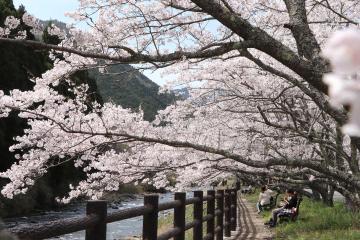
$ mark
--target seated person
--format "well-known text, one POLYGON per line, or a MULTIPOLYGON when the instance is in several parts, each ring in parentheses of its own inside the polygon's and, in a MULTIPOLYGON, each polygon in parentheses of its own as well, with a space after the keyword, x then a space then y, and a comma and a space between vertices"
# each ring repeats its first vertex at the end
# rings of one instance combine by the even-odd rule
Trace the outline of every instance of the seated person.
POLYGON ((288 198, 289 196, 286 192, 285 195, 281 201, 279 202, 278 207, 282 207, 286 205, 288 202, 288 198))
POLYGON ((252 189, 252 187, 250 184, 249 186, 242 188, 241 192, 244 193, 250 193, 252 189))
POLYGON ((295 191, 291 189, 290 189, 286 191, 286 193, 287 197, 285 201, 285 205, 283 207, 273 210, 272 214, 272 218, 265 224, 267 224, 271 227, 275 227, 277 222, 278 216, 278 215, 286 213, 291 213, 293 209, 295 209, 297 205, 297 194, 295 194, 295 191))
POLYGON ((258 201, 256 205, 258 212, 257 211, 258 215, 262 210, 262 206, 267 205, 269 205, 271 201, 272 196, 274 192, 271 190, 266 187, 268 186, 262 186, 261 188, 261 192, 260 192, 258 201))

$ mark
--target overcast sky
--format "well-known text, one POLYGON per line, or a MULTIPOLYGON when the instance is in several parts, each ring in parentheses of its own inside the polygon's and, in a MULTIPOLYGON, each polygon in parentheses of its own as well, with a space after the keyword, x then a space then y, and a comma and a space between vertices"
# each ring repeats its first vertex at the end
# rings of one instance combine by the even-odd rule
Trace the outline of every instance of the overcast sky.
MULTIPOLYGON (((64 13, 73 11, 77 8, 78 4, 78 0, 13 0, 15 7, 17 7, 22 4, 29 13, 40 19, 45 20, 56 19, 66 23, 71 23, 72 20, 69 18, 64 16, 64 13)), ((150 72, 145 72, 145 75, 158 84, 163 85, 165 81, 161 78, 158 72, 153 73, 149 71, 150 72)))

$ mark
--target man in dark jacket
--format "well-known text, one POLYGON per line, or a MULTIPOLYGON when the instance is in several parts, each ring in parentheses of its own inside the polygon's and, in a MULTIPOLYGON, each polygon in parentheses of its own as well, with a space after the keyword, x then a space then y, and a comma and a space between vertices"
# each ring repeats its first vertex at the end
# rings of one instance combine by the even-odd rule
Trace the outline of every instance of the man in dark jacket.
POLYGON ((285 205, 283 207, 276 209, 274 209, 272 213, 272 217, 268 223, 265 224, 267 224, 271 227, 275 227, 277 222, 278 216, 279 215, 286 213, 291 213, 294 207, 295 208, 296 208, 298 199, 297 200, 297 195, 293 189, 289 189, 286 191, 287 197, 285 201, 285 205))

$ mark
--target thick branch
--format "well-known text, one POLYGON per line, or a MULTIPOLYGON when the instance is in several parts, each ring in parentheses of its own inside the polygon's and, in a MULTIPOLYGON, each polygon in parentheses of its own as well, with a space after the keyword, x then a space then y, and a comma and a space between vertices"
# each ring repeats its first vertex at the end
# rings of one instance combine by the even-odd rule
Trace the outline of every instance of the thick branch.
POLYGON ((247 20, 243 19, 240 15, 233 13, 221 5, 218 1, 212 0, 192 0, 194 3, 225 26, 241 37, 246 40, 251 40, 256 43, 255 48, 269 55, 289 68, 307 81, 307 82, 315 87, 322 92, 326 92, 327 88, 325 84, 322 81, 322 74, 327 71, 326 66, 321 65, 315 66, 309 61, 304 60, 295 53, 289 48, 268 34, 262 29, 252 26, 247 20))
POLYGON ((247 51, 242 51, 243 56, 247 58, 264 70, 269 72, 284 79, 288 81, 292 84, 297 87, 314 101, 319 108, 323 110, 333 118, 337 122, 341 125, 345 124, 347 120, 347 115, 345 111, 333 108, 322 93, 310 86, 308 87, 295 78, 290 75, 280 71, 266 64, 259 59, 256 58, 247 51))
POLYGON ((307 14, 305 4, 305 0, 284 0, 289 14, 290 22, 283 27, 289 28, 293 35, 296 41, 299 55, 304 56, 308 59, 318 58, 321 50, 319 45, 317 41, 308 24, 307 18, 307 14))
POLYGON ((126 50, 130 56, 112 56, 108 54, 100 53, 89 52, 83 51, 68 47, 49 44, 41 42, 29 40, 15 39, 4 38, 0 38, 0 42, 13 43, 20 44, 31 47, 37 49, 53 50, 75 54, 83 57, 108 60, 124 63, 160 62, 162 63, 181 60, 184 58, 193 59, 198 59, 209 58, 223 55, 234 50, 239 50, 243 49, 250 48, 254 45, 253 41, 232 42, 215 44, 217 45, 212 44, 211 46, 217 46, 210 48, 206 46, 194 52, 178 51, 168 54, 158 55, 148 55, 135 52, 129 48, 122 46, 111 46, 111 48, 117 48, 126 50))

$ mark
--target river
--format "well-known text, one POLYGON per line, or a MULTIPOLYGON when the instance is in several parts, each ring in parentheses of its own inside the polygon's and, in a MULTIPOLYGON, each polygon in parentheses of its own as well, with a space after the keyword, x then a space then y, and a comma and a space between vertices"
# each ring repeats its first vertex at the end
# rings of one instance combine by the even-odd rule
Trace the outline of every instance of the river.
MULTIPOLYGON (((15 227, 30 226, 33 224, 39 224, 55 220, 65 219, 78 216, 85 216, 86 202, 83 203, 71 204, 58 211, 47 211, 40 214, 23 217, 12 218, 4 219, 5 227, 10 228, 15 227)), ((127 237, 138 236, 142 235, 142 217, 137 217, 107 224, 107 239, 112 240, 123 239, 127 237)), ((119 203, 112 203, 108 204, 108 213, 124 209, 143 205, 143 196, 139 195, 135 197, 137 198, 125 200, 119 203)), ((51 238, 51 240, 81 240, 85 239, 85 230, 73 233, 64 235, 55 238, 51 238)), ((159 203, 173 200, 173 193, 167 193, 163 194, 160 194, 159 203)), ((170 213, 168 211, 159 212, 160 217, 170 213)), ((192 193, 189 193, 187 197, 192 197, 192 193)))

